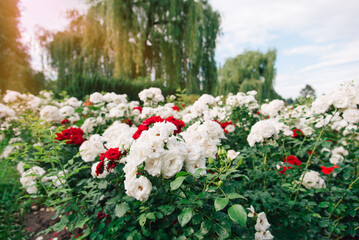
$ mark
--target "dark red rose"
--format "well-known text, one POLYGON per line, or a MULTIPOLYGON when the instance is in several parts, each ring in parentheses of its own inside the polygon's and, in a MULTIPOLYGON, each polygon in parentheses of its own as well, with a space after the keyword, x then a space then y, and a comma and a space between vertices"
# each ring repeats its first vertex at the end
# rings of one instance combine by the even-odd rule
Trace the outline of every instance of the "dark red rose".
POLYGON ((67 119, 65 119, 60 122, 62 126, 63 125, 71 122, 67 119))
POLYGON ((304 135, 301 129, 296 129, 292 130, 293 132, 293 133, 292 137, 295 138, 302 136, 304 136, 304 135))
POLYGON ((132 119, 124 119, 123 122, 124 123, 130 126, 134 125, 133 124, 131 120, 132 119))
POLYGON ((279 171, 280 174, 285 175, 286 175, 285 171, 288 171, 286 170, 293 168, 291 166, 285 167, 283 165, 281 169, 283 169, 279 171))
POLYGON ((112 161, 119 160, 121 156, 121 151, 120 153, 119 148, 111 148, 107 150, 105 154, 105 156, 108 160, 112 161))
POLYGON ((103 173, 104 171, 104 160, 103 160, 101 161, 100 161, 96 167, 96 171, 95 172, 97 176, 103 173))
POLYGON ((99 221, 100 220, 106 217, 107 215, 101 211, 99 212, 98 212, 96 217, 99 221))

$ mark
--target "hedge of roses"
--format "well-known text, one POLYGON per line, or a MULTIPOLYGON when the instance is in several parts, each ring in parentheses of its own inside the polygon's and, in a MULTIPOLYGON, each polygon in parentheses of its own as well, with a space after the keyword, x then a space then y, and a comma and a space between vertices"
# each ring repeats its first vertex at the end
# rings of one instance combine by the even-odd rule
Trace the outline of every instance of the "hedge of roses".
POLYGON ((25 197, 42 199, 46 205, 55 207, 60 220, 47 231, 61 232, 65 229, 77 233, 76 239, 205 239, 274 239, 355 239, 359 237, 359 190, 358 186, 359 172, 358 158, 359 132, 359 84, 347 81, 331 92, 305 104, 287 105, 281 100, 275 100, 259 105, 255 99, 256 91, 216 97, 205 94, 190 106, 184 106, 183 95, 164 97, 158 88, 146 89, 139 93, 140 102, 127 100, 127 96, 113 93, 93 93, 83 101, 67 96, 55 100, 50 92, 42 92, 37 96, 8 91, 0 102, 1 140, 9 144, 1 155, 2 161, 17 161, 21 184, 29 194, 25 197))

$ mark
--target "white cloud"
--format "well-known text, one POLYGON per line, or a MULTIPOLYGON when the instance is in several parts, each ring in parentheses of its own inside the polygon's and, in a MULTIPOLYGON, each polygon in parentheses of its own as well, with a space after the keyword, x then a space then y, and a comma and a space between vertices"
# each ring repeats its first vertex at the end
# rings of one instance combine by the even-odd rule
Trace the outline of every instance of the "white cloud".
POLYGON ((355 62, 357 63, 317 69, 300 74, 296 73, 292 74, 280 74, 276 77, 275 86, 276 91, 283 97, 286 98, 292 97, 295 98, 299 95, 300 90, 307 84, 311 85, 316 91, 318 96, 329 92, 338 86, 343 82, 347 80, 359 80, 359 62, 355 62))
POLYGON ((338 44, 337 48, 327 52, 323 54, 320 58, 320 62, 316 64, 308 66, 298 71, 300 73, 331 66, 335 66, 341 64, 345 64, 352 63, 358 61, 359 61, 359 39, 346 44, 342 43, 338 44))
POLYGON ((338 0, 326 1, 328 0, 318 0, 314 1, 308 0, 296 1, 278 0, 274 1, 260 0, 249 1, 247 0, 211 0, 210 2, 214 8, 220 12, 222 16, 222 28, 224 33, 223 38, 226 38, 226 34, 234 33, 241 38, 232 39, 232 41, 241 42, 260 42, 264 43, 274 37, 278 37, 280 32, 300 34, 298 35, 314 40, 315 42, 330 41, 341 39, 346 39, 350 37, 359 36, 359 31, 354 27, 359 25, 358 11, 359 7, 359 1, 353 0, 343 2, 338 0))
POLYGON ((218 38, 216 53, 217 58, 223 65, 225 58, 234 57, 242 52, 247 46, 254 50, 277 47, 277 75, 275 89, 285 98, 297 96, 300 90, 307 83, 315 87, 320 94, 336 86, 344 80, 350 80, 358 77, 359 61, 359 19, 358 15, 359 1, 355 0, 342 1, 338 0, 303 0, 299 1, 277 0, 273 1, 261 0, 210 0, 211 5, 222 14, 222 36, 218 38), (293 46, 296 42, 284 42, 284 39, 294 39, 299 38, 305 45, 288 48, 288 46, 293 46), (285 58, 285 65, 281 60, 285 58))
POLYGON ((311 45, 307 45, 296 47, 289 49, 285 49, 280 53, 286 56, 307 54, 317 56, 327 52, 334 49, 338 44, 324 44, 326 45, 318 44, 313 44, 311 45))

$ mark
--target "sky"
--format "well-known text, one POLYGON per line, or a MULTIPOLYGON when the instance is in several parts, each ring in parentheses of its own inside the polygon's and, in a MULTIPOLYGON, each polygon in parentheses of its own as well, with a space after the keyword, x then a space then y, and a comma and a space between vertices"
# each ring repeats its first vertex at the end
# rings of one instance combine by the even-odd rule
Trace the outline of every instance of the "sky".
MULTIPOLYGON (((234 57, 246 50, 258 50, 265 52, 269 49, 277 49, 275 89, 283 98, 296 98, 303 87, 307 84, 311 85, 316 91, 318 96, 329 92, 345 80, 359 80, 359 0, 303 0, 299 1, 277 0, 208 0, 213 8, 221 13, 221 33, 217 40, 216 57, 217 65, 223 66, 227 58, 234 57)), ((34 34, 40 27, 50 30, 63 30, 68 22, 66 18, 66 9, 78 9, 81 13, 86 10, 85 0, 20 0, 20 8, 22 12, 20 23, 24 44, 28 44, 32 58, 32 64, 35 69, 41 70, 41 53, 34 34)))

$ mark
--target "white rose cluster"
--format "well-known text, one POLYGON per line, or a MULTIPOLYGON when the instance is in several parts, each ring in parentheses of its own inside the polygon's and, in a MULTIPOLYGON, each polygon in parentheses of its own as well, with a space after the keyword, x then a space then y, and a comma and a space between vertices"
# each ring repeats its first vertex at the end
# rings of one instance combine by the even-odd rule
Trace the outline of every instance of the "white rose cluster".
POLYGON ((272 138, 276 139, 278 134, 278 132, 276 129, 275 124, 276 122, 271 119, 267 119, 258 122, 253 125, 251 129, 250 133, 247 138, 248 144, 252 147, 257 143, 263 143, 264 139, 272 138))
POLYGON ((24 94, 22 94, 16 91, 8 90, 7 89, 5 96, 3 97, 3 101, 8 104, 11 103, 12 103, 18 100, 22 100, 26 98, 26 95, 24 94))
POLYGON ((144 170, 148 172, 150 175, 158 177, 162 175, 165 178, 169 178, 173 176, 182 169, 185 157, 183 151, 180 150, 184 143, 178 140, 173 134, 177 127, 173 124, 169 122, 161 122, 159 123, 155 123, 149 130, 142 132, 141 136, 136 140, 132 144, 128 155, 125 159, 126 163, 124 168, 125 176, 125 184, 126 194, 135 198, 141 201, 147 200, 152 189, 152 184, 146 177, 141 176, 137 179, 137 167, 142 164, 144 164, 144 170))
POLYGON ((40 112, 40 118, 41 118, 48 122, 52 123, 56 123, 61 122, 64 118, 60 111, 57 107, 48 105, 42 108, 40 112))
POLYGON ((257 214, 254 209, 253 206, 250 206, 250 208, 246 208, 251 212, 248 215, 249 218, 257 217, 257 220, 255 226, 256 231, 255 236, 255 240, 271 240, 274 238, 273 236, 268 229, 269 229, 270 225, 265 213, 263 212, 257 214))
POLYGON ((163 102, 164 101, 164 97, 160 88, 156 88, 152 87, 151 88, 142 90, 138 95, 141 101, 143 101, 145 106, 156 106, 159 102, 163 102))
POLYGON ((130 127, 129 125, 122 123, 118 121, 115 121, 110 127, 106 129, 102 136, 103 136, 106 148, 108 149, 111 148, 119 148, 119 151, 124 151, 130 147, 133 140, 132 135, 136 132, 137 128, 133 127, 130 127))
POLYGON ((202 150, 204 156, 208 158, 208 157, 215 158, 217 151, 217 146, 220 145, 221 139, 225 139, 224 131, 218 123, 214 121, 204 121, 202 125, 199 121, 193 124, 185 131, 181 133, 186 142, 200 146, 202 150))
POLYGON ((82 158, 85 162, 91 162, 95 160, 97 156, 101 155, 100 154, 105 152, 106 150, 104 147, 104 143, 105 139, 98 134, 94 134, 96 135, 92 135, 87 141, 83 142, 79 149, 80 154, 82 158))
POLYGON ((187 123, 193 121, 194 119, 207 121, 208 120, 218 119, 222 122, 228 116, 227 109, 223 107, 218 107, 217 104, 217 99, 212 96, 207 94, 203 94, 197 101, 195 101, 193 105, 189 106, 181 112, 182 117, 183 121, 187 123))
POLYGON ((150 175, 156 177, 162 177, 166 179, 173 177, 185 167, 186 171, 193 173, 198 169, 204 169, 206 166, 206 158, 210 156, 214 158, 217 151, 217 147, 220 143, 220 139, 224 137, 224 133, 219 124, 213 121, 207 121, 202 124, 197 122, 188 128, 186 132, 181 133, 183 139, 174 135, 174 131, 178 128, 170 122, 161 122, 155 123, 148 131, 143 131, 140 137, 132 143, 128 155, 124 158, 125 164, 124 170, 126 178, 125 183, 126 194, 142 201, 147 200, 152 190, 152 185, 149 179, 144 176, 138 177, 138 166, 143 164, 144 170, 150 175))
POLYGON ((342 84, 338 87, 333 90, 330 94, 324 95, 316 99, 312 104, 312 110, 316 113, 325 113, 329 108, 332 105, 339 110, 344 111, 347 109, 357 109, 357 105, 359 104, 359 83, 352 81, 347 81, 342 84))
POLYGON ((226 104, 231 107, 236 107, 245 106, 251 111, 259 108, 259 105, 256 99, 255 100, 255 95, 258 93, 255 91, 251 91, 246 93, 239 92, 235 95, 232 94, 228 95, 227 99, 226 100, 226 104))
POLYGON ((342 146, 338 147, 335 147, 331 152, 331 156, 329 160, 333 165, 337 165, 338 163, 342 163, 344 160, 344 156, 346 156, 350 153, 342 146))
POLYGON ((38 189, 36 185, 36 181, 42 177, 46 172, 45 170, 40 167, 35 166, 30 169, 26 171, 24 171, 23 166, 23 164, 19 164, 17 168, 19 172, 21 175, 20 182, 29 194, 33 194, 38 192, 38 189))
POLYGON ((279 113, 281 111, 284 109, 285 105, 284 101, 276 99, 266 104, 264 104, 262 105, 260 110, 261 114, 269 116, 271 118, 275 118, 279 113))
POLYGON ((0 103, 0 119, 3 118, 11 118, 15 117, 15 111, 11 108, 5 105, 0 103))

